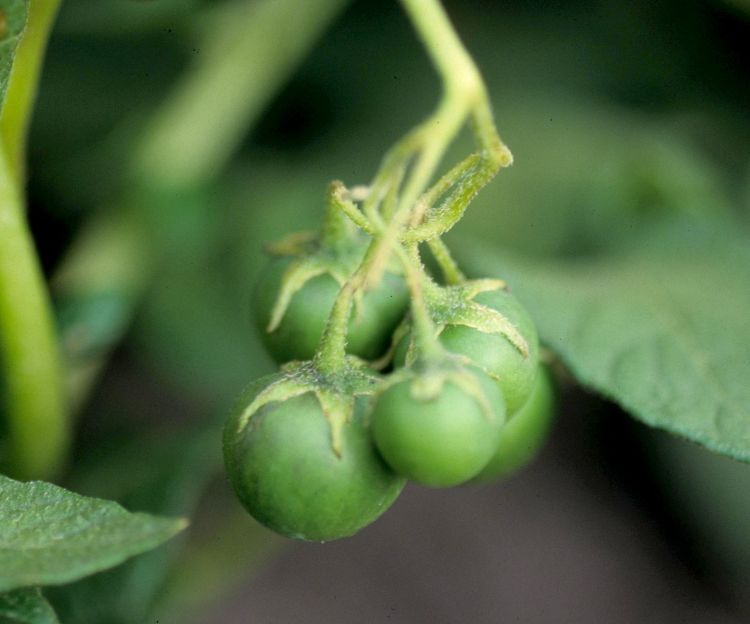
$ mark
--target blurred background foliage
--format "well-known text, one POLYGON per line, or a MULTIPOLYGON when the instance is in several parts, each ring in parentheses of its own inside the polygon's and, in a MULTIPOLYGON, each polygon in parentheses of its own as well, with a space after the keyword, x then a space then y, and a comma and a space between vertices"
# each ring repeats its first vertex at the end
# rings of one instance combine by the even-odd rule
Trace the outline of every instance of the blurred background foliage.
MULTIPOLYGON (((92 222, 99 222, 119 282, 108 286, 106 273, 96 292, 71 296, 57 276, 58 318, 63 329, 85 317, 92 345, 118 343, 100 383, 83 406, 66 483, 80 493, 111 497, 137 510, 196 515, 188 536, 112 571, 49 593, 64 622, 145 622, 148 614, 159 613, 159 621, 221 621, 205 613, 252 569, 257 571, 283 544, 243 515, 230 495, 220 471, 219 431, 229 404, 247 381, 272 369, 248 319, 251 284, 263 265, 262 245, 294 229, 315 228, 327 183, 337 178, 352 186, 370 180, 386 147, 433 108, 440 85, 396 2, 352 1, 273 98, 223 170, 197 188, 145 201, 135 220, 150 233, 148 246, 131 248, 118 234, 133 226, 120 204, 129 189, 128 167, 136 138, 185 70, 201 54, 200 35, 217 26, 230 0, 65 0, 51 41, 30 140, 29 216, 45 269, 51 278, 92 222)), ((629 247, 664 218, 735 219, 747 226, 750 205, 750 7, 740 0, 640 0, 471 2, 444 2, 488 82, 500 132, 515 154, 515 164, 480 194, 452 239, 459 248, 475 237, 491 245, 554 262, 562 258, 582 261, 629 247)), ((578 435, 576 471, 605 471, 622 496, 638 501, 640 513, 658 519, 656 533, 707 588, 705 604, 714 604, 718 584, 721 608, 750 617, 750 499, 750 469, 631 422, 613 406, 572 387, 564 391, 556 440, 578 435), (583 404, 590 424, 578 424, 583 404)), ((458 144, 445 163, 466 152, 466 143, 458 144)), ((272 31, 266 45, 285 45, 272 31)))

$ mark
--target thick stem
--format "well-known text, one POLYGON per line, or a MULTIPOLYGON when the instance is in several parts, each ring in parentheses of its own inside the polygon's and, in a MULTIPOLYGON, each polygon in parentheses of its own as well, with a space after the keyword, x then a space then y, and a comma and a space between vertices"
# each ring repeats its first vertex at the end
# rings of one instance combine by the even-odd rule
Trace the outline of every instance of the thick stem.
POLYGON ((21 197, 9 166, 0 149, 0 354, 5 381, 7 434, 9 443, 8 471, 22 478, 43 478, 52 476, 63 461, 69 443, 61 368, 51 310, 43 276, 24 217, 21 197))
POLYGON ((438 0, 401 0, 404 7, 423 42, 436 68, 443 79, 446 91, 455 90, 463 94, 468 94, 471 100, 481 87, 481 78, 472 59, 464 47, 438 0))
MULTIPOLYGON (((472 59, 463 46, 438 0, 402 0, 405 9, 411 19, 443 81, 443 96, 435 113, 425 122, 408 136, 420 139, 417 160, 406 183, 396 211, 381 238, 372 271, 367 280, 367 284, 374 284, 380 279, 388 258, 398 239, 400 229, 407 223, 419 197, 426 189, 447 147, 457 134, 470 112, 476 116, 474 126, 478 141, 486 151, 492 149, 492 158, 500 158, 507 152, 509 162, 509 152, 502 145, 494 128, 482 79, 472 59), (499 148, 501 155, 496 155, 499 148)), ((380 201, 376 193, 372 201, 380 201)), ((374 212, 367 204, 365 208, 374 212)), ((375 218, 368 213, 371 221, 375 218)))
POLYGON ((28 16, 23 36, 16 51, 10 76, 8 88, 0 117, 0 133, 7 160, 7 164, 12 176, 19 188, 23 186, 26 139, 42 66, 43 59, 52 25, 60 4, 60 0, 30 0, 28 8, 28 16))
POLYGON ((473 130, 478 143, 489 158, 497 161, 500 166, 506 166, 512 163, 512 155, 500 138, 494 123, 492 112, 485 86, 480 73, 471 57, 460 40, 438 0, 401 0, 443 81, 447 100, 453 92, 456 99, 464 100, 471 109, 473 130))

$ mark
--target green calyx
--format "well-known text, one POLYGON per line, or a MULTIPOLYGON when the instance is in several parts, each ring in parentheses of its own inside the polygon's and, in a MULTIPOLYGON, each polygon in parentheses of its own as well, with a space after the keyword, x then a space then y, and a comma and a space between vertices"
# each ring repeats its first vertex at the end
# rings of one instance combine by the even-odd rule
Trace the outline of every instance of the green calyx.
MULTIPOLYGON (((435 326, 436 335, 440 335, 448 325, 458 325, 472 328, 480 332, 504 337, 522 357, 527 358, 536 346, 530 344, 517 327, 506 315, 491 307, 475 301, 476 296, 482 293, 506 290, 506 285, 503 280, 487 278, 467 281, 456 285, 440 286, 430 281, 425 280, 424 294, 430 317, 435 326)), ((394 333, 393 343, 396 347, 409 333, 409 323, 406 319, 394 333)), ((404 361, 409 364, 417 359, 417 346, 412 333, 404 361)))
MULTIPOLYGON (((479 279, 443 287, 425 279, 424 297, 435 334, 443 348, 450 352, 464 356, 496 381, 504 393, 508 413, 513 414, 524 404, 532 388, 536 375, 539 352, 538 336, 533 322, 523 307, 499 279, 479 279)), ((420 348, 410 321, 406 321, 394 332, 391 351, 396 365, 409 365, 420 357, 420 348)))
MULTIPOLYGON (((276 330, 281 323, 294 296, 313 278, 323 275, 327 275, 334 279, 338 286, 342 287, 359 265, 366 251, 367 238, 355 230, 346 233, 342 232, 333 239, 329 236, 317 235, 309 233, 295 233, 266 248, 270 254, 277 257, 287 257, 291 259, 281 278, 281 286, 275 302, 272 308, 269 321, 265 329, 270 333, 276 330)), ((362 295, 355 298, 355 313, 361 313, 362 295)))
POLYGON ((505 421, 505 410, 498 410, 493 399, 487 396, 487 389, 477 379, 477 369, 473 367, 469 358, 456 354, 445 353, 439 360, 426 360, 418 359, 406 368, 399 369, 377 385, 375 391, 375 398, 388 391, 389 387, 399 384, 408 384, 410 397, 417 401, 427 403, 439 397, 447 384, 453 385, 475 401, 486 419, 501 426, 505 421))
POLYGON ((509 318, 498 310, 474 300, 482 293, 506 290, 506 284, 503 280, 487 278, 467 281, 462 284, 426 289, 425 296, 433 321, 437 327, 438 334, 442 332, 447 325, 460 325, 472 328, 486 334, 492 334, 505 337, 510 343, 524 358, 529 357, 531 345, 509 318))
POLYGON ((268 376, 251 383, 243 392, 231 412, 223 433, 223 452, 227 476, 242 505, 258 522, 287 537, 312 541, 328 541, 352 535, 372 522, 389 508, 403 488, 405 480, 390 469, 378 454, 371 439, 366 417, 368 397, 354 393, 363 380, 342 379, 331 380, 312 367, 296 365, 294 369, 268 376), (346 401, 336 382, 345 387, 354 386, 346 401), (332 451, 332 430, 336 431, 338 453, 332 451), (331 417, 338 423, 337 429, 331 426, 331 417))
POLYGON ((344 426, 352 420, 356 397, 373 394, 380 380, 378 376, 366 367, 362 361, 350 355, 347 359, 348 366, 334 374, 322 372, 315 362, 293 362, 284 366, 281 373, 243 408, 237 420, 236 433, 240 434, 247 428, 253 416, 266 405, 275 402, 282 402, 309 393, 315 396, 330 428, 331 450, 339 457, 342 452, 342 431, 344 426))
POLYGON ((387 263, 381 281, 368 287, 363 284, 364 273, 360 268, 369 261, 372 240, 369 229, 361 230, 356 215, 363 217, 350 198, 363 191, 351 192, 340 183, 333 183, 329 189, 328 208, 320 232, 316 234, 294 234, 268 248, 275 258, 262 274, 256 288, 253 303, 256 320, 263 342, 274 359, 281 363, 293 360, 311 360, 321 347, 324 333, 339 334, 341 349, 367 360, 374 360, 382 356, 393 330, 401 320, 408 305, 408 290, 399 266, 393 260, 387 263), (347 301, 336 303, 345 288, 347 301))

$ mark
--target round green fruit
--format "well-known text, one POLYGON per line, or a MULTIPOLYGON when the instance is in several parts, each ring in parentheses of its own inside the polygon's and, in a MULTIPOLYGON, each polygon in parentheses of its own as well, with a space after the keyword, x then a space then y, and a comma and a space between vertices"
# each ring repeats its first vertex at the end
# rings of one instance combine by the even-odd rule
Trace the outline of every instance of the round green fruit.
POLYGON ((485 398, 489 413, 477 398, 449 378, 444 382, 440 391, 434 398, 426 399, 415 395, 412 378, 398 382, 386 389, 376 399, 371 418, 371 426, 376 446, 388 464, 398 473, 420 484, 435 487, 447 487, 466 482, 478 473, 491 458, 497 447, 505 415, 504 401, 497 384, 481 371, 472 371, 485 398))
POLYGON ((362 416, 367 411, 363 400, 357 403, 352 421, 343 426, 340 455, 334 453, 331 442, 331 430, 314 393, 308 393, 281 401, 268 403, 253 414, 244 429, 238 431, 239 422, 245 408, 260 392, 278 377, 269 376, 250 385, 236 403, 224 430, 224 460, 229 479, 242 504, 257 521, 287 537, 315 541, 327 541, 350 536, 375 520, 396 500, 405 481, 393 473, 377 454, 362 416))
POLYGON ((539 352, 538 336, 533 322, 524 308, 512 294, 502 289, 478 294, 473 301, 496 310, 505 316, 527 342, 529 355, 525 355, 503 335, 486 333, 464 325, 447 325, 440 334, 440 341, 449 351, 466 356, 498 382, 505 400, 507 412, 510 416, 523 406, 530 395, 537 372, 539 352))
MULTIPOLYGON (((253 302, 256 322, 265 346, 274 359, 280 363, 295 360, 311 360, 316 351, 340 288, 339 283, 329 274, 318 275, 309 280, 293 296, 280 324, 271 332, 267 331, 272 311, 280 290, 282 277, 290 261, 286 258, 273 259, 257 284, 253 302)), ((365 294, 361 306, 354 306, 349 324, 347 352, 371 361, 382 355, 388 345, 392 332, 402 319, 409 302, 408 290, 402 277, 386 271, 380 285, 365 294)))
POLYGON ((503 429, 503 434, 492 458, 474 480, 479 483, 494 481, 506 477, 527 464, 536 456, 549 435, 554 415, 554 389, 550 374, 544 367, 540 365, 530 397, 517 413, 512 416, 503 429))

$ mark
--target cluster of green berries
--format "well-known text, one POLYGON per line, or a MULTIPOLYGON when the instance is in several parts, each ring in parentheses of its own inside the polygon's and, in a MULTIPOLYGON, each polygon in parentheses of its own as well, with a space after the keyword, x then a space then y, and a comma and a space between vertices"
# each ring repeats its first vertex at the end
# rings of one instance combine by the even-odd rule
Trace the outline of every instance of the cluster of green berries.
POLYGON ((269 354, 282 365, 280 371, 251 383, 236 402, 224 431, 224 454, 228 477, 241 502, 256 520, 284 536, 321 542, 348 536, 374 521, 395 501, 407 480, 435 488, 497 480, 529 461, 546 437, 552 413, 553 394, 549 375, 540 364, 537 332, 528 314, 500 280, 487 279, 440 285, 420 264, 422 302, 434 335, 430 336, 436 346, 426 353, 410 303, 413 297, 402 270, 389 263, 375 287, 357 289, 347 310, 344 365, 331 366, 324 360, 325 344, 333 339, 333 312, 342 292, 368 252, 372 238, 347 222, 316 236, 295 235, 270 249, 275 256, 258 282, 253 300, 256 323, 269 354))

